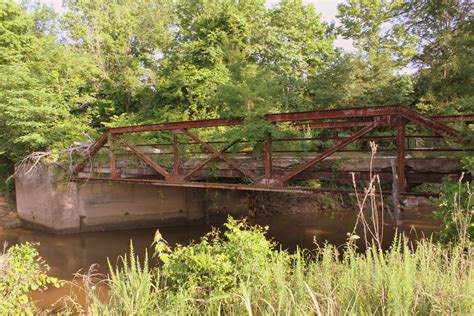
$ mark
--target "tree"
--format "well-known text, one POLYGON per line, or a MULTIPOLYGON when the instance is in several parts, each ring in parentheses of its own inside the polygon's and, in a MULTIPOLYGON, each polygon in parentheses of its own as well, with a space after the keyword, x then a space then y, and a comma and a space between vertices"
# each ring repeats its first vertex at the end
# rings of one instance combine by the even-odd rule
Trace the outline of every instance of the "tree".
POLYGON ((80 105, 81 100, 88 98, 87 85, 94 71, 87 62, 87 58, 78 54, 69 48, 58 44, 52 35, 37 34, 33 15, 25 14, 21 7, 11 2, 0 3, 0 13, 2 20, 0 38, 0 47, 2 62, 0 66, 0 158, 10 166, 32 151, 69 147, 75 141, 82 140, 85 132, 89 132, 87 112, 81 115, 73 115, 71 111, 80 105))
POLYGON ((417 69, 414 81, 413 103, 417 108, 430 114, 472 112, 473 93, 471 87, 473 83, 473 65, 472 58, 473 44, 472 1, 464 0, 409 0, 405 1, 395 0, 350 0, 338 6, 341 23, 339 30, 344 37, 353 39, 356 46, 370 65, 383 65, 390 72, 400 71, 407 65, 417 69))
POLYGON ((403 23, 397 24, 393 23, 403 5, 404 1, 398 0, 348 0, 347 2, 338 5, 338 17, 340 21, 339 33, 346 39, 353 39, 356 47, 363 53, 369 64, 384 63, 386 68, 390 71, 398 68, 398 70, 407 65, 415 53, 415 37, 410 34, 403 23))
POLYGON ((418 40, 417 53, 412 60, 420 67, 417 74, 416 95, 419 101, 417 106, 421 109, 433 113, 447 113, 472 112, 472 102, 474 98, 473 85, 474 63, 472 58, 474 39, 474 25, 472 17, 474 6, 471 0, 438 0, 432 1, 422 0, 418 1, 408 0, 400 9, 398 21, 403 21, 409 32, 417 36, 418 40))
POLYGON ((170 20, 172 16, 168 1, 152 0, 125 0, 121 1, 103 0, 97 1, 69 0, 64 2, 69 10, 62 19, 63 27, 67 32, 67 38, 72 46, 79 48, 89 56, 93 61, 100 74, 99 80, 96 84, 97 102, 88 106, 97 112, 96 127, 103 121, 108 121, 111 116, 138 110, 141 102, 141 98, 154 84, 153 72, 159 66, 163 51, 169 44, 170 20))
POLYGON ((407 75, 396 75, 386 70, 382 63, 372 64, 367 63, 364 57, 358 54, 339 53, 327 69, 311 82, 311 88, 310 92, 318 108, 339 108, 368 106, 390 104, 410 104, 412 100, 413 89, 411 76, 407 75))
POLYGON ((201 1, 178 1, 176 7, 177 24, 172 46, 165 54, 162 71, 159 76, 164 79, 157 87, 157 103, 166 105, 167 109, 184 113, 186 118, 199 118, 226 115, 247 115, 272 111, 305 109, 310 106, 306 88, 308 80, 322 70, 332 52, 333 37, 330 33, 328 26, 322 23, 313 6, 304 6, 301 0, 282 1, 279 6, 270 10, 266 8, 263 1, 258 0, 236 1, 232 0, 214 1, 199 0, 201 1))

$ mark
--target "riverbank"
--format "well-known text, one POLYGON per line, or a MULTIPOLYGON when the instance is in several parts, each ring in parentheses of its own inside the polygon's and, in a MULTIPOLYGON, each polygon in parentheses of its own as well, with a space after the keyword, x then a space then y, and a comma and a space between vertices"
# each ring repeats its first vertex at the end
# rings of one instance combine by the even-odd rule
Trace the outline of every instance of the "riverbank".
POLYGON ((8 202, 6 198, 0 194, 0 229, 6 229, 17 228, 21 226, 21 220, 19 219, 14 207, 15 206, 8 202))

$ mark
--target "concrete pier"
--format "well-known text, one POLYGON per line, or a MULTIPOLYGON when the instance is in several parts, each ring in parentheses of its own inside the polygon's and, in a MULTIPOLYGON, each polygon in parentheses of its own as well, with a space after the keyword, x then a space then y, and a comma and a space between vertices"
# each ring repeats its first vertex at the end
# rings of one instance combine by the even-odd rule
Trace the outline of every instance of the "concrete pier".
POLYGON ((135 184, 96 182, 70 182, 64 179, 64 173, 54 166, 39 165, 26 175, 27 167, 17 170, 16 185, 17 211, 23 223, 27 226, 57 233, 70 233, 86 231, 97 231, 114 229, 133 228, 209 223, 221 220, 229 215, 238 216, 247 215, 249 207, 249 200, 246 192, 238 191, 202 189, 178 187, 164 187, 135 184))

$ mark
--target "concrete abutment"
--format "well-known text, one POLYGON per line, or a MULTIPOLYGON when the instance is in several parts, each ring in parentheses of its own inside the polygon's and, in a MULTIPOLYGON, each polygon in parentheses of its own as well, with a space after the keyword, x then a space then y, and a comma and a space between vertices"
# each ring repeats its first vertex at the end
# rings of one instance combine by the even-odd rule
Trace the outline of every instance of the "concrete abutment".
POLYGON ((17 211, 24 224, 30 227, 57 233, 69 233, 89 231, 98 231, 115 229, 157 227, 193 224, 212 223, 221 221, 229 215, 237 217, 248 215, 249 203, 248 193, 241 191, 206 189, 178 187, 166 187, 147 185, 96 181, 84 182, 70 182, 64 179, 64 174, 53 166, 39 165, 27 174, 28 166, 17 170, 16 184, 17 211))

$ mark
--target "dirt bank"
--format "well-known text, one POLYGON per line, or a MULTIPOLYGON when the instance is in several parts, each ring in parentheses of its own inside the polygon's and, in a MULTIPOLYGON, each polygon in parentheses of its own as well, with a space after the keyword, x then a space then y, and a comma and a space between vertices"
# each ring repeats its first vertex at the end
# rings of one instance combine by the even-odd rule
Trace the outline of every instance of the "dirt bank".
POLYGON ((337 194, 326 195, 328 194, 317 194, 313 195, 307 194, 287 193, 265 192, 256 192, 251 194, 249 216, 262 216, 274 214, 293 214, 308 213, 332 210, 340 210, 350 205, 344 200, 348 200, 341 195, 337 194))
POLYGON ((21 226, 21 222, 16 213, 13 205, 8 203, 5 197, 4 197, 0 195, 0 229, 7 228, 14 228, 19 227, 21 226))

